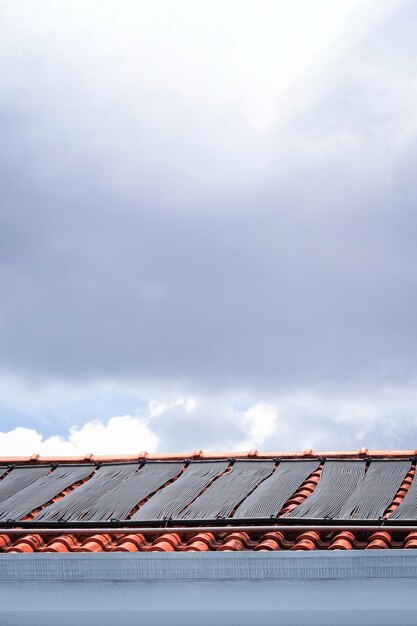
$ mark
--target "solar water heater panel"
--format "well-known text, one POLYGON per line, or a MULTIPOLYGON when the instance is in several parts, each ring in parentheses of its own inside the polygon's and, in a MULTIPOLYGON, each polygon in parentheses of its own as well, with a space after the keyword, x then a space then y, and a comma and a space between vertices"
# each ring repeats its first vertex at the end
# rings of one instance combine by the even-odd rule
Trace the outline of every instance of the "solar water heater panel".
POLYGON ((149 496, 166 483, 180 474, 184 466, 184 463, 178 462, 147 462, 144 466, 98 498, 94 505, 90 509, 90 519, 98 521, 111 520, 124 520, 137 504, 149 496))
POLYGON ((49 471, 46 475, 41 474, 28 485, 0 503, 0 519, 5 520, 9 519, 20 520, 36 509, 47 503, 60 493, 75 483, 85 478, 93 472, 94 466, 90 465, 70 466, 63 465, 49 471))
POLYGON ((313 472, 319 467, 319 461, 284 461, 280 462, 275 472, 268 478, 261 483, 240 505, 234 514, 233 518, 265 518, 277 515, 287 501, 309 476, 313 472))
POLYGON ((203 461, 191 463, 177 480, 160 491, 151 498, 132 516, 132 520, 145 520, 178 519, 182 510, 191 502, 220 474, 225 471, 228 465, 228 461, 216 461, 208 462, 203 461))
POLYGON ((271 475, 274 469, 274 462, 270 461, 236 461, 231 469, 220 477, 205 491, 181 513, 180 517, 190 519, 205 519, 226 518, 230 516, 238 505, 264 480, 271 475))
POLYGON ((121 487, 123 481, 133 475, 138 469, 138 464, 110 464, 104 465, 97 470, 90 479, 72 491, 63 498, 40 511, 36 518, 36 521, 75 521, 92 520, 91 516, 97 501, 101 496, 115 487, 121 487))
POLYGON ((40 466, 36 467, 30 466, 21 466, 13 468, 0 482, 0 504, 15 494, 21 491, 38 479, 44 477, 51 472, 52 466, 40 466))
POLYGON ((413 521, 417 520, 417 485, 416 474, 415 474, 412 481, 410 486, 403 499, 399 505, 391 514, 387 519, 390 520, 396 519, 401 520, 408 520, 413 521))
POLYGON ((381 517, 392 502, 403 480, 411 466, 411 460, 372 460, 365 474, 358 483, 354 491, 348 498, 337 517, 341 519, 378 519, 381 517))
POLYGON ((353 492, 364 475, 366 466, 364 460, 328 460, 324 464, 319 483, 313 492, 304 502, 283 516, 293 518, 330 519, 335 518, 340 512, 347 499, 353 492))

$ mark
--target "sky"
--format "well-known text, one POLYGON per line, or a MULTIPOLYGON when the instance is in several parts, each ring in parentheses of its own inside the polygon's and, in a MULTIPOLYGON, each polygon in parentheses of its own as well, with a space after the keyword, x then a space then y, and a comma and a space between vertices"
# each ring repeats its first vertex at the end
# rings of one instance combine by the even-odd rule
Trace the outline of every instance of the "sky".
POLYGON ((162 452, 202 450, 259 450, 417 448, 417 177, 417 4, 409 0, 201 0, 0 0, 0 455, 162 452))

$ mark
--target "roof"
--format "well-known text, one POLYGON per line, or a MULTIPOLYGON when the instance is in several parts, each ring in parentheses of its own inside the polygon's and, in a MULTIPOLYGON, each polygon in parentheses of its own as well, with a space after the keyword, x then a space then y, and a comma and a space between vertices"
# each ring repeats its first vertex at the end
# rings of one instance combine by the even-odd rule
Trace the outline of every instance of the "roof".
POLYGON ((154 455, 145 452, 127 456, 42 457, 38 456, 0 458, 0 551, 8 553, 53 552, 175 552, 398 549, 417 548, 417 505, 416 450, 396 451, 372 451, 362 448, 356 451, 264 453, 253 450, 246 452, 208 453, 198 450, 189 454, 154 455))

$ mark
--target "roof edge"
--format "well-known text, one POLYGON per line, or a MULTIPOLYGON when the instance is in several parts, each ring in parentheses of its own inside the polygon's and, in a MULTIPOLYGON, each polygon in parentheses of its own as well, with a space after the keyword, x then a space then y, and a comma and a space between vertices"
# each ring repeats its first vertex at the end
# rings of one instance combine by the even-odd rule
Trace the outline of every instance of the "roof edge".
POLYGON ((355 450, 323 451, 315 451, 309 448, 303 451, 282 451, 262 452, 254 449, 247 451, 231 451, 215 452, 199 450, 181 453, 149 453, 145 451, 132 454, 110 455, 96 455, 91 453, 78 456, 43 456, 36 454, 25 456, 6 456, 0 457, 0 465, 6 465, 13 464, 18 465, 44 463, 74 463, 131 462, 147 460, 153 460, 157 461, 172 460, 198 459, 211 460, 230 458, 237 459, 249 459, 253 458, 262 459, 278 458, 282 459, 319 458, 362 458, 367 457, 376 458, 405 458, 417 456, 417 449, 403 450, 370 450, 365 447, 355 450))

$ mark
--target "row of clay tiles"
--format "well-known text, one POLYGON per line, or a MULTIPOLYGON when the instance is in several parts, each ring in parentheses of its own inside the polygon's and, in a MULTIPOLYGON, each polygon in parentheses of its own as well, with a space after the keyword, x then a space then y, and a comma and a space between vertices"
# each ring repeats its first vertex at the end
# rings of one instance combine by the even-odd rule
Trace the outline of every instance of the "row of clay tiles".
POLYGON ((334 451, 315 451, 310 448, 296 452, 261 452, 255 449, 247 451, 206 452, 200 449, 187 453, 177 453, 161 454, 142 451, 136 454, 126 455, 101 455, 87 454, 82 456, 62 457, 42 456, 35 454, 30 456, 0 457, 0 465, 39 463, 59 463, 106 462, 133 462, 146 459, 151 460, 171 460, 202 459, 213 460, 233 458, 238 459, 258 458, 263 459, 272 459, 276 458, 285 459, 314 458, 345 458, 349 459, 369 457, 378 459, 387 458, 405 458, 417 456, 417 449, 411 450, 370 450, 365 447, 356 450, 334 451))
POLYGON ((0 535, 0 552, 15 553, 98 552, 193 552, 216 551, 267 551, 290 550, 294 551, 327 550, 411 549, 417 549, 417 530, 403 535, 382 530, 365 533, 356 533, 349 531, 330 532, 310 530, 297 533, 293 531, 271 531, 263 534, 234 531, 220 535, 202 531, 198 533, 166 533, 155 537, 145 536, 139 532, 123 534, 93 534, 87 537, 74 534, 63 534, 52 538, 45 535, 34 533, 15 538, 12 533, 0 535))

